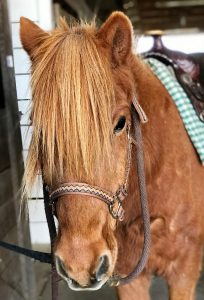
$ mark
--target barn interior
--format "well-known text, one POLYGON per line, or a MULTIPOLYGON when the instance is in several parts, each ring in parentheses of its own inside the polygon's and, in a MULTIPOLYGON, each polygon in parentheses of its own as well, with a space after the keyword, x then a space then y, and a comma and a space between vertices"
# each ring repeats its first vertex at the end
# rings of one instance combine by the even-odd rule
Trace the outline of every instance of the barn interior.
MULTIPOLYGON (((19 218, 21 199, 20 192, 24 166, 24 161, 28 151, 30 137, 29 110, 31 98, 31 93, 29 85, 30 73, 30 62, 22 47, 19 37, 19 22, 20 16, 28 17, 46 30, 51 30, 57 23, 60 16, 65 16, 69 23, 73 19, 85 19, 89 21, 95 17, 99 26, 115 10, 123 11, 130 19, 134 28, 138 52, 144 52, 152 47, 153 41, 151 34, 151 30, 161 30, 164 44, 169 48, 189 53, 199 59, 204 71, 204 0, 102 0, 0 0, 0 240, 39 250, 50 252, 49 237, 43 204, 43 195, 41 178, 38 179, 28 202, 29 218, 19 218)), ((51 300, 51 274, 49 265, 39 263, 4 249, 0 247, 0 299, 11 300, 51 300)), ((73 300, 83 299, 88 300, 96 299, 100 300, 105 299, 113 300, 117 298, 115 290, 107 287, 95 293, 74 292, 69 290, 63 282, 60 282, 60 300, 68 299, 73 300)), ((163 300, 168 299, 167 292, 167 286, 164 280, 160 278, 154 278, 150 289, 152 300, 163 300)), ((204 296, 204 273, 202 273, 197 286, 196 300, 201 300, 204 296)))
POLYGON ((66 0, 55 0, 54 3, 59 5, 61 10, 76 17, 92 18, 93 15, 97 15, 97 18, 103 22, 108 17, 111 12, 116 10, 123 11, 130 19, 136 31, 143 33, 150 30, 157 29, 169 31, 174 31, 197 32, 203 30, 204 1, 200 0, 175 0, 171 1, 163 0, 145 0, 141 1, 137 0, 114 0, 104 1, 100 0, 96 1, 92 0, 83 1, 83 0, 78 1, 66 0))

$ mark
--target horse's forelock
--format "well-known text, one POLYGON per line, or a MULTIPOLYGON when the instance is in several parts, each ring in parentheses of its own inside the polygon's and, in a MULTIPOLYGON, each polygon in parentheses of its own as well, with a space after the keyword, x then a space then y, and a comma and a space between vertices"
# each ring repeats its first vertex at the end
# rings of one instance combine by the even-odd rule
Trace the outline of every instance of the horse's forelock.
POLYGON ((111 136, 112 132, 111 109, 114 101, 113 86, 110 67, 95 42, 95 27, 86 25, 74 27, 66 30, 66 24, 62 23, 59 28, 51 33, 50 38, 38 49, 39 53, 35 52, 35 60, 33 64, 32 75, 32 87, 33 95, 32 110, 33 134, 31 143, 25 172, 26 186, 31 186, 39 168, 39 157, 43 159, 45 178, 51 185, 54 178, 60 178, 62 181, 67 175, 76 176, 78 180, 85 175, 91 179, 102 161, 105 158, 107 165, 111 158, 111 136))

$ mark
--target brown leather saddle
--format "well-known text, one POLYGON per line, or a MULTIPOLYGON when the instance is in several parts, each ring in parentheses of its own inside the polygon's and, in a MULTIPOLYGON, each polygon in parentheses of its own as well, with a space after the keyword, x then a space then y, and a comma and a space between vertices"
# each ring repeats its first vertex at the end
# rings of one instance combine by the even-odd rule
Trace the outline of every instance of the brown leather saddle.
POLYGON ((178 81, 184 90, 191 100, 193 106, 200 120, 204 123, 204 53, 188 54, 183 53, 178 51, 173 51, 169 49, 164 46, 162 41, 161 34, 155 33, 156 34, 151 34, 154 40, 153 47, 149 51, 142 54, 143 58, 155 58, 164 63, 165 65, 173 67, 176 77, 178 81))

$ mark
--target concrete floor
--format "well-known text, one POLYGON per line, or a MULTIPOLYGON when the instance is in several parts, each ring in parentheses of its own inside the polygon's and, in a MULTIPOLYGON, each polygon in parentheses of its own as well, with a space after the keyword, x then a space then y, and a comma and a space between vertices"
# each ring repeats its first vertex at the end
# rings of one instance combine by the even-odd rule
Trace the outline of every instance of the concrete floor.
MULTIPOLYGON (((105 287, 98 291, 94 292, 75 292, 70 290, 67 286, 65 282, 60 281, 59 286, 59 300, 96 300, 94 299, 101 300, 117 300, 115 289, 113 288, 105 287)), ((49 265, 36 262, 35 265, 37 282, 38 290, 38 300, 51 300, 51 285, 50 281, 51 277, 50 271, 50 267, 49 265)), ((154 278, 150 289, 151 299, 154 300, 168 300, 168 294, 166 282, 161 278, 154 278)), ((198 283, 197 287, 196 300, 204 300, 204 272, 203 272, 198 283)))

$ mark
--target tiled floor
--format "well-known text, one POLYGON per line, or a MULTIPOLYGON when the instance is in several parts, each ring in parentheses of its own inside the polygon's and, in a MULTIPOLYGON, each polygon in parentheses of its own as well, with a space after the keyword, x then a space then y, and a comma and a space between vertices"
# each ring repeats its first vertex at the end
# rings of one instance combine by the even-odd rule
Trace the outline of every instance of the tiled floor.
MULTIPOLYGON (((70 290, 65 283, 61 281, 59 285, 59 300, 115 300, 117 299, 115 290, 112 288, 106 287, 96 292, 75 292, 70 290)), ((46 264, 35 263, 36 271, 36 278, 38 279, 37 283, 38 287, 38 295, 39 295, 37 300, 51 300, 50 276, 50 266, 46 264)), ((160 278, 155 278, 152 283, 150 291, 152 300, 168 300, 167 286, 164 280, 160 278)), ((197 290, 196 300, 204 300, 204 272, 203 272, 200 279, 198 283, 197 290)))

